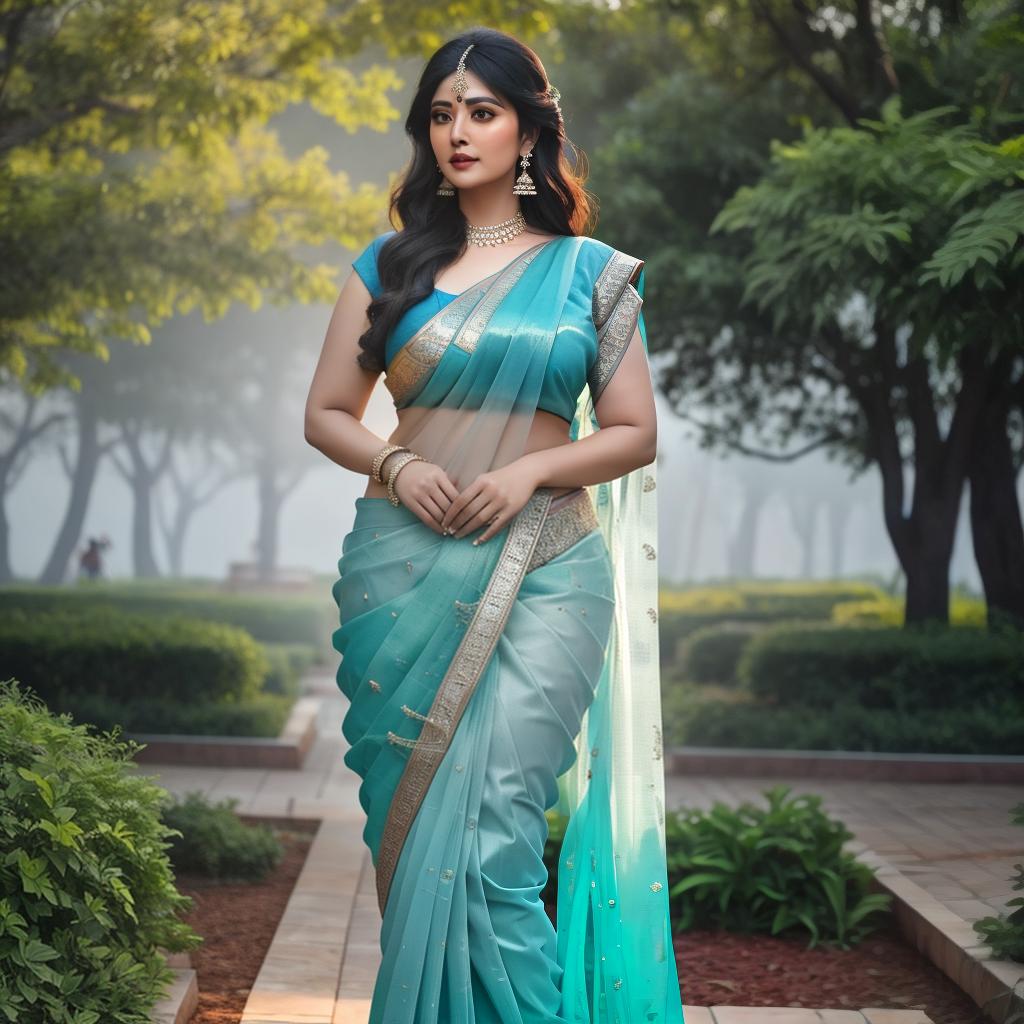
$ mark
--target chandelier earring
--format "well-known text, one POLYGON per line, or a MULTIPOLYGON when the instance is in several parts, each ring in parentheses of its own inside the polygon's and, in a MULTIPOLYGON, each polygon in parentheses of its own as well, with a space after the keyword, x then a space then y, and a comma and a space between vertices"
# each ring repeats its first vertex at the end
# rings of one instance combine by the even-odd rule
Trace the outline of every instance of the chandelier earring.
MULTIPOLYGON (((455 190, 453 185, 448 181, 443 172, 442 173, 442 179, 436 191, 436 195, 449 197, 455 195, 455 190)), ((437 164, 437 169, 440 173, 441 171, 439 164, 437 164)))
POLYGON ((522 166, 522 170, 513 187, 513 194, 522 196, 525 195, 538 195, 533 179, 530 176, 527 171, 532 153, 532 148, 526 154, 521 156, 522 166))

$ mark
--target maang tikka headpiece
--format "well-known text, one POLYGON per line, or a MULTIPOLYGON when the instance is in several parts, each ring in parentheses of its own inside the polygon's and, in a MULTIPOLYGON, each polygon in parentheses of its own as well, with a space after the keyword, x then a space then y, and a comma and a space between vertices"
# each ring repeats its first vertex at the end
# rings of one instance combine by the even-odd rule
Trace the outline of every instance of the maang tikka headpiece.
MULTIPOLYGON (((468 81, 466 75, 466 68, 465 59, 469 51, 476 44, 470 44, 462 54, 459 60, 455 74, 453 86, 457 101, 461 103, 468 89, 468 81)), ((563 116, 560 106, 560 93, 558 89, 549 83, 546 93, 552 100, 559 117, 563 116)))
POLYGON ((475 44, 470 44, 463 53, 459 60, 455 74, 454 83, 454 89, 457 101, 461 102, 465 95, 468 89, 468 83, 466 75, 465 57, 475 44))

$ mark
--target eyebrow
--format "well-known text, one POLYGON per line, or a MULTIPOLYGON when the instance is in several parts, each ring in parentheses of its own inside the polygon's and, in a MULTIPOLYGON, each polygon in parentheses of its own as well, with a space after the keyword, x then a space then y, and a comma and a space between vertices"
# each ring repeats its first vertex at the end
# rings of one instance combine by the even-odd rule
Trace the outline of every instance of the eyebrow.
MULTIPOLYGON (((484 102, 492 103, 500 107, 505 106, 498 100, 489 96, 477 96, 464 99, 464 103, 468 105, 484 102)), ((452 107, 451 102, 446 100, 434 100, 431 107, 437 106, 452 107)))

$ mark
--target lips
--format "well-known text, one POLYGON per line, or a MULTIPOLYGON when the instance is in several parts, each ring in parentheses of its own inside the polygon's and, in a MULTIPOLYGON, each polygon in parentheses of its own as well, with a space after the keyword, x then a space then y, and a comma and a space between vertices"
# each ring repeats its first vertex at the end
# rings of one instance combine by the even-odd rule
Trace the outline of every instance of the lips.
POLYGON ((453 166, 458 167, 467 166, 477 161, 476 158, 462 157, 453 157, 450 162, 453 166))

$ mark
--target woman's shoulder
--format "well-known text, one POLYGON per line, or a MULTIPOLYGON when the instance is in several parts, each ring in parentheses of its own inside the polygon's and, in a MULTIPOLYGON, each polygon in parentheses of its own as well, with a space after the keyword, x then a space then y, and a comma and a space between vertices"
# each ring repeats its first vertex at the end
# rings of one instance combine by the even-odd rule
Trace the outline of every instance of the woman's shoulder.
POLYGON ((585 242, 594 259, 602 265, 607 263, 614 258, 621 260, 638 261, 642 264, 644 259, 632 255, 623 250, 617 249, 605 241, 586 235, 585 242))
POLYGON ((644 259, 614 247, 606 242, 599 239, 587 236, 584 241, 584 250, 587 266, 595 291, 618 296, 626 283, 635 285, 645 264, 644 259))
POLYGON ((381 289, 378 268, 379 251, 382 245, 398 232, 391 230, 379 234, 368 243, 356 258, 352 261, 352 265, 363 281, 372 297, 376 298, 381 289))

